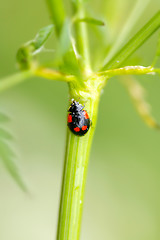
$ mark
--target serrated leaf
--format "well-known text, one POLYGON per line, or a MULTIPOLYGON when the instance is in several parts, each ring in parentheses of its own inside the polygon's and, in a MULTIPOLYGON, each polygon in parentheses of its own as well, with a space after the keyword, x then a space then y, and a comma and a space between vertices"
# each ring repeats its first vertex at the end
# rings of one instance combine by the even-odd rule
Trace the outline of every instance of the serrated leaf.
POLYGON ((40 52, 43 46, 51 34, 54 28, 54 26, 53 25, 49 25, 39 30, 39 31, 34 39, 26 43, 21 47, 19 49, 17 52, 17 56, 16 56, 18 64, 19 64, 20 69, 27 70, 25 69, 30 69, 33 63, 31 62, 34 60, 33 56, 36 52, 40 52))
POLYGON ((74 21, 77 22, 82 22, 96 25, 101 26, 105 26, 105 25, 104 21, 98 19, 92 18, 88 18, 90 17, 86 18, 88 17, 84 18, 79 18, 78 20, 78 18, 74 21))
MULTIPOLYGON (((12 135, 6 130, 2 128, 2 126, 1 125, 0 132, 0 159, 2 160, 4 165, 9 173, 19 186, 23 191, 28 192, 28 190, 26 184, 25 184, 18 168, 15 161, 14 162, 15 157, 15 153, 14 152, 9 144, 9 142, 12 138, 13 139, 12 135)), ((3 114, 0 113, 0 122, 2 118, 2 121, 6 119, 8 120, 8 117, 7 117, 3 114)))
POLYGON ((0 141, 0 157, 4 164, 8 172, 16 182, 23 191, 28 192, 28 190, 25 183, 24 184, 24 180, 23 180, 18 168, 14 160, 15 156, 10 147, 4 142, 0 141))

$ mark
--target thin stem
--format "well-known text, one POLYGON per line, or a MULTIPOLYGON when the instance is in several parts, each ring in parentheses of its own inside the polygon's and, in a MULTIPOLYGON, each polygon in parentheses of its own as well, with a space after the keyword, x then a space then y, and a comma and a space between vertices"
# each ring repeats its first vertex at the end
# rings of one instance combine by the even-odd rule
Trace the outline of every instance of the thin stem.
POLYGON ((106 63, 109 62, 114 55, 119 49, 125 41, 127 38, 129 34, 139 19, 142 15, 144 11, 148 5, 151 1, 152 0, 137 0, 128 18, 119 35, 116 39, 116 40, 113 45, 113 46, 107 56, 104 62, 106 63))
MULTIPOLYGON (((76 40, 76 45, 79 55, 79 62, 81 66, 82 70, 84 70, 87 75, 91 72, 91 67, 90 58, 89 47, 88 38, 87 27, 86 23, 80 22, 75 22, 74 24, 75 28, 76 40)), ((81 19, 85 18, 84 4, 82 0, 75 0, 77 1, 72 1, 74 13, 76 14, 76 18, 81 19)))
POLYGON ((103 71, 108 69, 112 69, 120 67, 125 60, 132 54, 148 39, 160 26, 160 11, 158 11, 158 13, 142 28, 127 44, 111 59, 101 70, 103 71))
POLYGON ((33 72, 30 70, 26 71, 23 71, 19 73, 17 73, 11 76, 7 77, 4 78, 0 80, 0 92, 5 90, 13 86, 22 82, 30 77, 34 76, 33 75, 33 72))
POLYGON ((63 180, 62 188, 61 201, 59 216, 58 229, 57 236, 57 240, 79 240, 82 215, 82 211, 84 199, 84 194, 86 182, 86 178, 88 165, 89 156, 91 145, 96 123, 97 115, 99 100, 99 93, 97 96, 93 91, 92 98, 87 99, 85 108, 86 108, 90 115, 90 118, 92 122, 92 125, 86 135, 82 137, 78 137, 71 133, 68 128, 67 135, 67 142, 65 158, 65 162, 63 180))
POLYGON ((160 73, 160 69, 153 68, 152 66, 147 67, 139 66, 126 66, 126 67, 114 69, 100 72, 97 73, 98 76, 106 76, 108 78, 121 75, 134 75, 151 74, 160 73))
POLYGON ((59 36, 62 28, 65 16, 65 13, 63 4, 62 0, 46 0, 48 6, 53 22, 55 25, 57 35, 59 36))
POLYGON ((62 81, 67 82, 71 82, 76 80, 76 78, 74 76, 70 75, 66 75, 62 73, 55 70, 43 67, 40 67, 33 70, 23 71, 22 71, 11 76, 7 77, 4 78, 0 80, 0 92, 5 90, 13 86, 22 82, 28 78, 34 76, 42 77, 47 79, 54 80, 62 81))
POLYGON ((62 73, 55 70, 43 67, 41 67, 37 68, 34 72, 35 76, 37 76, 52 80, 57 80, 61 81, 70 82, 75 80, 75 77, 71 75, 66 75, 62 73))
POLYGON ((120 79, 123 84, 126 88, 131 99, 138 113, 144 122, 150 127, 160 130, 160 126, 158 122, 156 121, 152 115, 151 111, 151 107, 146 100, 146 93, 144 89, 140 84, 141 83, 137 82, 135 78, 130 76, 131 77, 127 77, 127 80, 125 77, 121 77, 120 79))

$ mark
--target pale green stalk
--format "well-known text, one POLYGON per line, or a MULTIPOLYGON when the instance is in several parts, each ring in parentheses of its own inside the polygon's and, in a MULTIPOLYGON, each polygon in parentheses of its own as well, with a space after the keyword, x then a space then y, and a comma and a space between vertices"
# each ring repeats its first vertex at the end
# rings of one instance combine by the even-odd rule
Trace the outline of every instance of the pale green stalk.
POLYGON ((30 77, 34 76, 33 75, 33 72, 30 70, 26 71, 23 71, 10 76, 4 78, 0 80, 0 92, 5 90, 11 87, 13 87, 13 86, 22 82, 30 77))

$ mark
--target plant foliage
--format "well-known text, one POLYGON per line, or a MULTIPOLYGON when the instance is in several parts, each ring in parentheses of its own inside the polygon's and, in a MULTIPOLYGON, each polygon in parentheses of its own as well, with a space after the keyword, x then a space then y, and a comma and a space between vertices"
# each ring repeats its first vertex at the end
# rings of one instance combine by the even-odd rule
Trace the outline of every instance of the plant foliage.
POLYGON ((0 114, 0 158, 7 170, 12 177, 19 186, 23 191, 28 192, 27 187, 23 179, 15 161, 16 157, 17 159, 16 153, 15 155, 12 145, 11 147, 12 135, 9 131, 4 128, 4 122, 8 121, 9 119, 7 116, 1 113, 0 114))

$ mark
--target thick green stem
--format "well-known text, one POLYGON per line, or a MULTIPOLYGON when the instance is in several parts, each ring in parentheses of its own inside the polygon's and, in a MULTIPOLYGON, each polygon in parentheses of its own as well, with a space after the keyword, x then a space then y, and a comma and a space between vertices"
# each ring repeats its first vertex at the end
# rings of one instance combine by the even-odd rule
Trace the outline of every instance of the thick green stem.
POLYGON ((71 133, 68 128, 67 135, 67 141, 64 170, 63 183, 60 208, 58 229, 57 240, 79 240, 81 221, 82 215, 82 211, 84 199, 84 194, 88 164, 90 150, 93 136, 95 128, 98 108, 99 99, 99 95, 95 95, 95 98, 91 98, 87 100, 85 108, 89 113, 90 117, 92 121, 92 125, 89 131, 86 135, 82 137, 78 137, 71 133))

